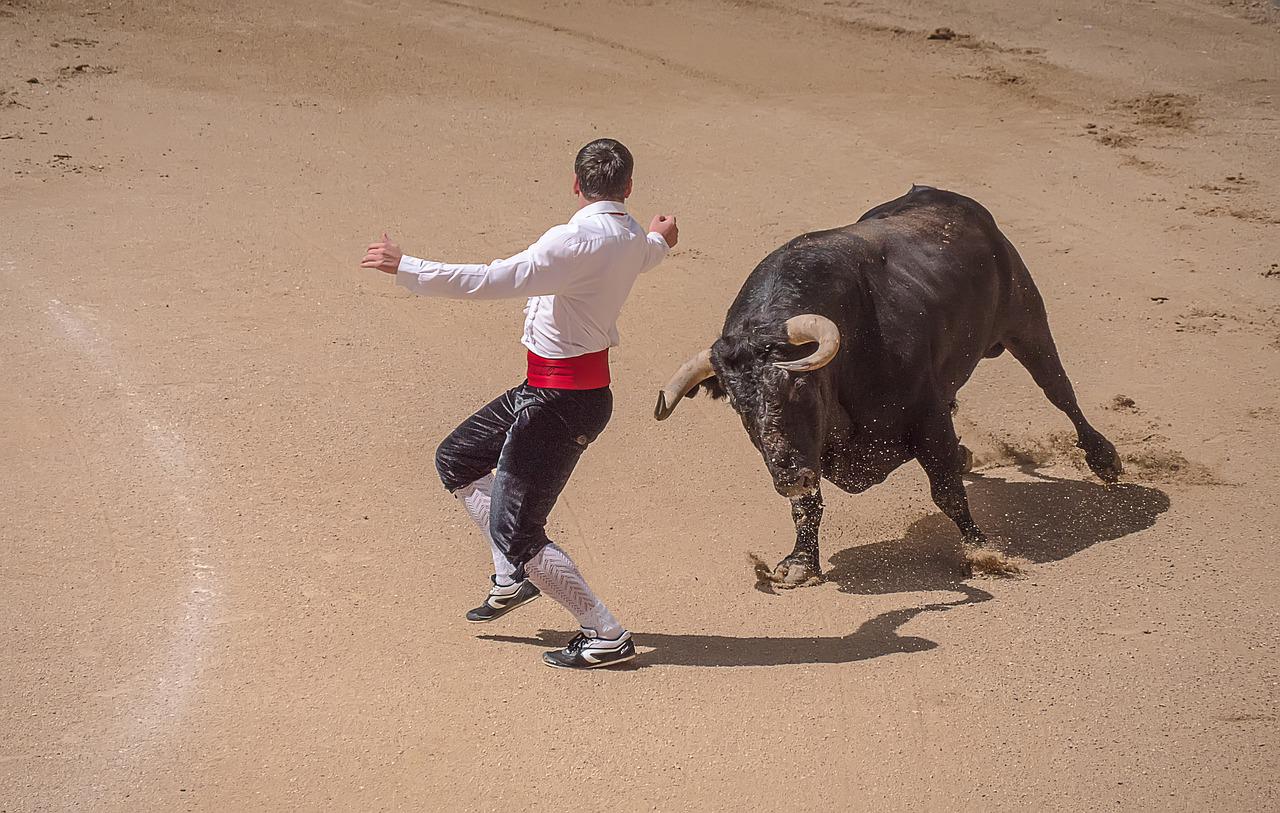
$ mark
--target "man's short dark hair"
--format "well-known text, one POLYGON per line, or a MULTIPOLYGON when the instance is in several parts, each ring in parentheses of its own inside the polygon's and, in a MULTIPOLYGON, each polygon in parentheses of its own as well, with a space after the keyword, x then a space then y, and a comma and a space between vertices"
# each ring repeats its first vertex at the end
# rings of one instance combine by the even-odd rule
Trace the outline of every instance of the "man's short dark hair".
POLYGON ((581 192, 586 199, 593 201, 609 200, 624 201, 635 163, 631 153, 624 145, 614 139, 602 138, 591 142, 582 147, 575 158, 575 172, 581 192))

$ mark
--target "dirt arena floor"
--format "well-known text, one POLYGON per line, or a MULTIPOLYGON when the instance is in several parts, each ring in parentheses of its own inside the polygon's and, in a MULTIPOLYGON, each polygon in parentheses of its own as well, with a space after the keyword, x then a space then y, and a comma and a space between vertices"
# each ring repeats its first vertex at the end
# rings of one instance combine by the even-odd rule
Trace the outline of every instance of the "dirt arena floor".
POLYGON ((628 2, 462 1, 169 2, 0 0, 0 673, 0 810, 416 810, 439 809, 1280 810, 1280 506, 1280 22, 1266 3, 942 0, 628 2), (728 405, 696 398, 661 425, 651 415, 655 393, 679 363, 712 340, 745 275, 772 247, 805 230, 844 224, 916 182, 954 189, 986 203, 1033 270, 1085 411, 1121 448, 1129 473, 1108 489, 1082 466, 1063 419, 1008 356, 984 363, 962 393, 961 432, 979 456, 969 490, 977 518, 1005 549, 1033 563, 1022 580, 958 579, 958 535, 934 507, 914 463, 857 498, 828 489, 825 584, 775 595, 756 589, 747 554, 775 561, 791 549, 791 517, 728 405), (676 211, 682 242, 662 268, 640 281, 622 318, 613 425, 589 452, 554 515, 554 533, 637 637, 641 655, 629 669, 580 674, 542 668, 539 651, 567 640, 572 620, 547 599, 485 628, 460 620, 486 588, 487 549, 434 477, 433 447, 461 417, 521 377, 520 304, 417 300, 356 262, 385 227, 414 254, 467 261, 508 255, 572 212, 571 156, 583 142, 605 134, 626 141, 638 158, 633 212, 676 211))

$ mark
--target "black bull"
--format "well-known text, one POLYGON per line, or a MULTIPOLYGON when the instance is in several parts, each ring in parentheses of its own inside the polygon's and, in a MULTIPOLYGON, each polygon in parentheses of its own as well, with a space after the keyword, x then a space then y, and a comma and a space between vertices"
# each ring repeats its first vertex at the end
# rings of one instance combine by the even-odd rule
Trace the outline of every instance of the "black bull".
POLYGON ((761 452, 778 492, 791 499, 796 531, 795 549, 774 570, 773 580, 793 586, 820 576, 818 534, 823 507, 819 484, 821 477, 849 493, 861 493, 913 458, 929 477, 933 501, 960 529, 967 546, 982 547, 986 540, 971 516, 962 479, 968 462, 951 422, 955 396, 981 360, 1009 351, 1028 371, 1051 402, 1072 420, 1089 467, 1105 481, 1114 482, 1122 470, 1115 447, 1084 418, 1056 350, 1041 297, 1018 253, 979 203, 952 192, 916 186, 908 194, 870 210, 851 226, 801 235, 770 254, 751 273, 729 310, 719 339, 684 365, 659 396, 655 417, 665 420, 684 396, 692 397, 700 385, 716 398, 728 397, 754 444, 761 452))

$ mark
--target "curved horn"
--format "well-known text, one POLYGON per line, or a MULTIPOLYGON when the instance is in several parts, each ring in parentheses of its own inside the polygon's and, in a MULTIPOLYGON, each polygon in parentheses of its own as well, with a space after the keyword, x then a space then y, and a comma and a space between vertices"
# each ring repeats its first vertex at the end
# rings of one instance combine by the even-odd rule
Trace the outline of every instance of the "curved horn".
POLYGON ((775 366, 791 372, 806 372, 816 370, 828 364, 835 356, 839 349, 841 340, 839 328, 829 319, 821 315, 809 313, 795 316, 787 320, 786 325, 789 343, 799 345, 816 342, 819 346, 810 356, 794 361, 775 362, 775 366))
POLYGON ((660 421, 665 420, 673 411, 683 397, 699 384, 715 374, 710 361, 710 349, 706 349, 684 363, 666 386, 659 393, 653 417, 660 421))

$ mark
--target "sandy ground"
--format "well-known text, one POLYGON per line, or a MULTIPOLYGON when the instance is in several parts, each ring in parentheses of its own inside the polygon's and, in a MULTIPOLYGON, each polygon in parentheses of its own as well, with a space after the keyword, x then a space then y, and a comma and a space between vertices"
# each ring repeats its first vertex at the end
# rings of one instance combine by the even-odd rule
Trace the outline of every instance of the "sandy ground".
POLYGON ((0 545, 0 810, 766 809, 816 807, 877 810, 1280 810, 1280 600, 1276 468, 1280 463, 1280 27, 1262 3, 947 0, 743 2, 85 2, 0 1, 0 545), (955 532, 936 510, 914 464, 858 498, 831 492, 823 536, 828 583, 776 596, 755 589, 746 554, 775 560, 791 549, 790 516, 728 406, 695 399, 661 426, 650 418, 654 394, 680 361, 709 343, 747 271, 773 247, 803 230, 845 224, 916 182, 956 189, 986 203, 1033 269, 1085 409, 1126 455, 1126 481, 1104 489, 1065 444, 1067 425, 1008 356, 984 364, 962 394, 962 427, 982 466, 969 485, 977 518, 1006 549, 1035 563, 1027 579, 957 581, 955 532), (642 654, 630 669, 577 675, 542 668, 539 650, 567 639, 571 621, 549 600, 481 629, 459 618, 485 589, 487 551, 433 476, 433 446, 461 417, 521 377, 520 302, 469 304, 414 299, 355 262, 384 226, 416 254, 472 261, 511 253, 571 212, 570 161, 580 143, 604 133, 625 140, 639 157, 633 210, 678 212, 683 242, 660 271, 641 280, 622 319, 613 425, 587 455, 554 516, 555 534, 636 635, 642 654))

